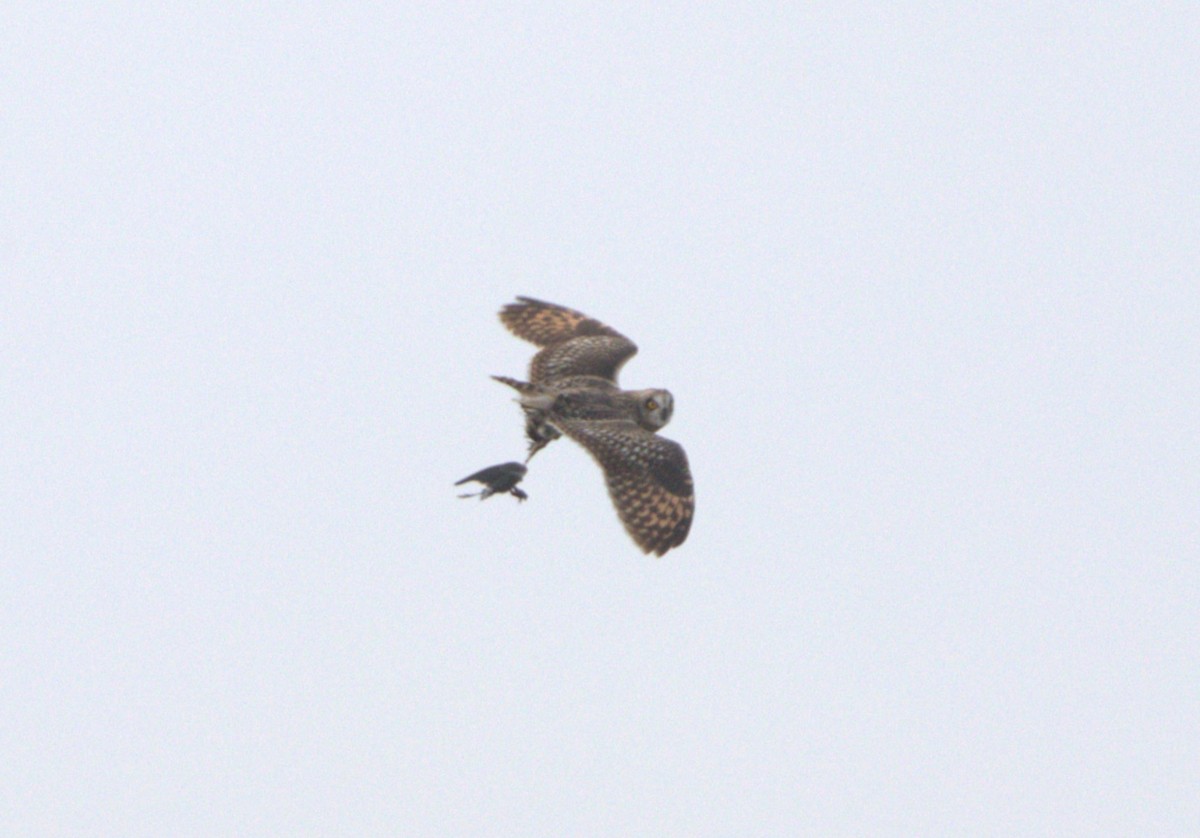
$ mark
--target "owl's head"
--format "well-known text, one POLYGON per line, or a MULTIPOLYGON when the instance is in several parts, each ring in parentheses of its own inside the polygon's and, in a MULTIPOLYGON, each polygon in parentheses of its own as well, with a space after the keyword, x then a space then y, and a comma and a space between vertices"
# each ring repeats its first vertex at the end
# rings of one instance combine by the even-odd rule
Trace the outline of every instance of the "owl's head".
POLYGON ((651 389, 640 391, 636 394, 638 401, 638 424, 648 430, 655 431, 665 426, 669 421, 673 412, 673 398, 670 392, 664 389, 651 389))

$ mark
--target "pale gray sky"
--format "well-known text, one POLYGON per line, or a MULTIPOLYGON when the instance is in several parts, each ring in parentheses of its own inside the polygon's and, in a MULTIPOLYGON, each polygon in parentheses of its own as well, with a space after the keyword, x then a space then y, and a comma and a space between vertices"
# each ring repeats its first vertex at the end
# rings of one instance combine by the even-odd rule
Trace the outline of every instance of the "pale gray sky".
POLYGON ((1200 291, 1199 12, 1194 4, 834 4, 415 6, 105 4, 9 6, 0 23, 2 501, 0 531, 0 833, 15 835, 1192 835, 1200 833, 1200 291), (677 411, 665 434, 687 447, 698 491, 691 539, 660 561, 641 555, 618 526, 596 466, 566 440, 539 454, 524 485, 531 500, 458 501, 453 480, 523 453, 520 413, 489 373, 521 374, 531 351, 501 329, 494 312, 518 293, 559 301, 611 323, 641 345, 622 383, 671 388, 677 411))

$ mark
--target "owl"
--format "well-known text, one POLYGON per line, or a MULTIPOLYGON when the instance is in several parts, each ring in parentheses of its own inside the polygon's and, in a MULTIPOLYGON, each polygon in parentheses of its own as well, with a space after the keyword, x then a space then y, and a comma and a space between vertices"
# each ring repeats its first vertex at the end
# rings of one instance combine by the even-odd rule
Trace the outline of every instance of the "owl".
POLYGON ((637 351, 636 344, 612 328, 575 310, 527 297, 517 297, 518 302, 505 305, 498 316, 511 333, 539 347, 530 364, 527 382, 499 375, 493 378, 516 389, 530 445, 526 462, 550 442, 564 435, 585 447, 602 469, 611 499, 627 532, 643 551, 661 556, 686 540, 694 513, 694 489, 686 455, 681 445, 657 434, 671 418, 675 404, 671 393, 664 389, 621 390, 616 379, 621 368, 637 351))

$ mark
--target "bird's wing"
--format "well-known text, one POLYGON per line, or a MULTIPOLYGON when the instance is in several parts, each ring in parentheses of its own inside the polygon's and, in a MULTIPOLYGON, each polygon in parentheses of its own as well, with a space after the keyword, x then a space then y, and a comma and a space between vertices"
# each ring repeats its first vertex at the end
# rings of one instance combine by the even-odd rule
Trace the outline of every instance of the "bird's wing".
POLYGON ((530 363, 530 381, 538 382, 569 376, 598 376, 615 383, 621 366, 638 351, 633 342, 610 327, 577 311, 554 304, 526 297, 518 297, 518 302, 505 305, 499 315, 502 322, 514 335, 541 347, 530 363))
POLYGON ((453 485, 460 485, 467 482, 476 481, 493 487, 503 481, 512 481, 511 485, 515 485, 526 475, 527 467, 519 462, 509 462, 488 467, 458 481, 453 485))
POLYGON ((582 420, 558 420, 556 425, 588 451, 602 468, 611 499, 626 530, 643 551, 661 556, 667 551, 684 543, 688 535, 694 512, 695 499, 693 482, 685 452, 679 444, 650 432, 627 420, 586 421, 582 420))

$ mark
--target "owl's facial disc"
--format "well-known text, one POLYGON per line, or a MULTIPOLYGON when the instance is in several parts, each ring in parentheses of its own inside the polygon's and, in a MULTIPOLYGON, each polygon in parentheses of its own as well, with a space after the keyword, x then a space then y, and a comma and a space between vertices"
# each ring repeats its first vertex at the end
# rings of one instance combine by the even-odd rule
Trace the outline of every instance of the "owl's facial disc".
POLYGON ((670 419, 673 409, 673 397, 667 390, 649 390, 641 403, 640 408, 646 424, 652 428, 657 429, 665 426, 670 419))

